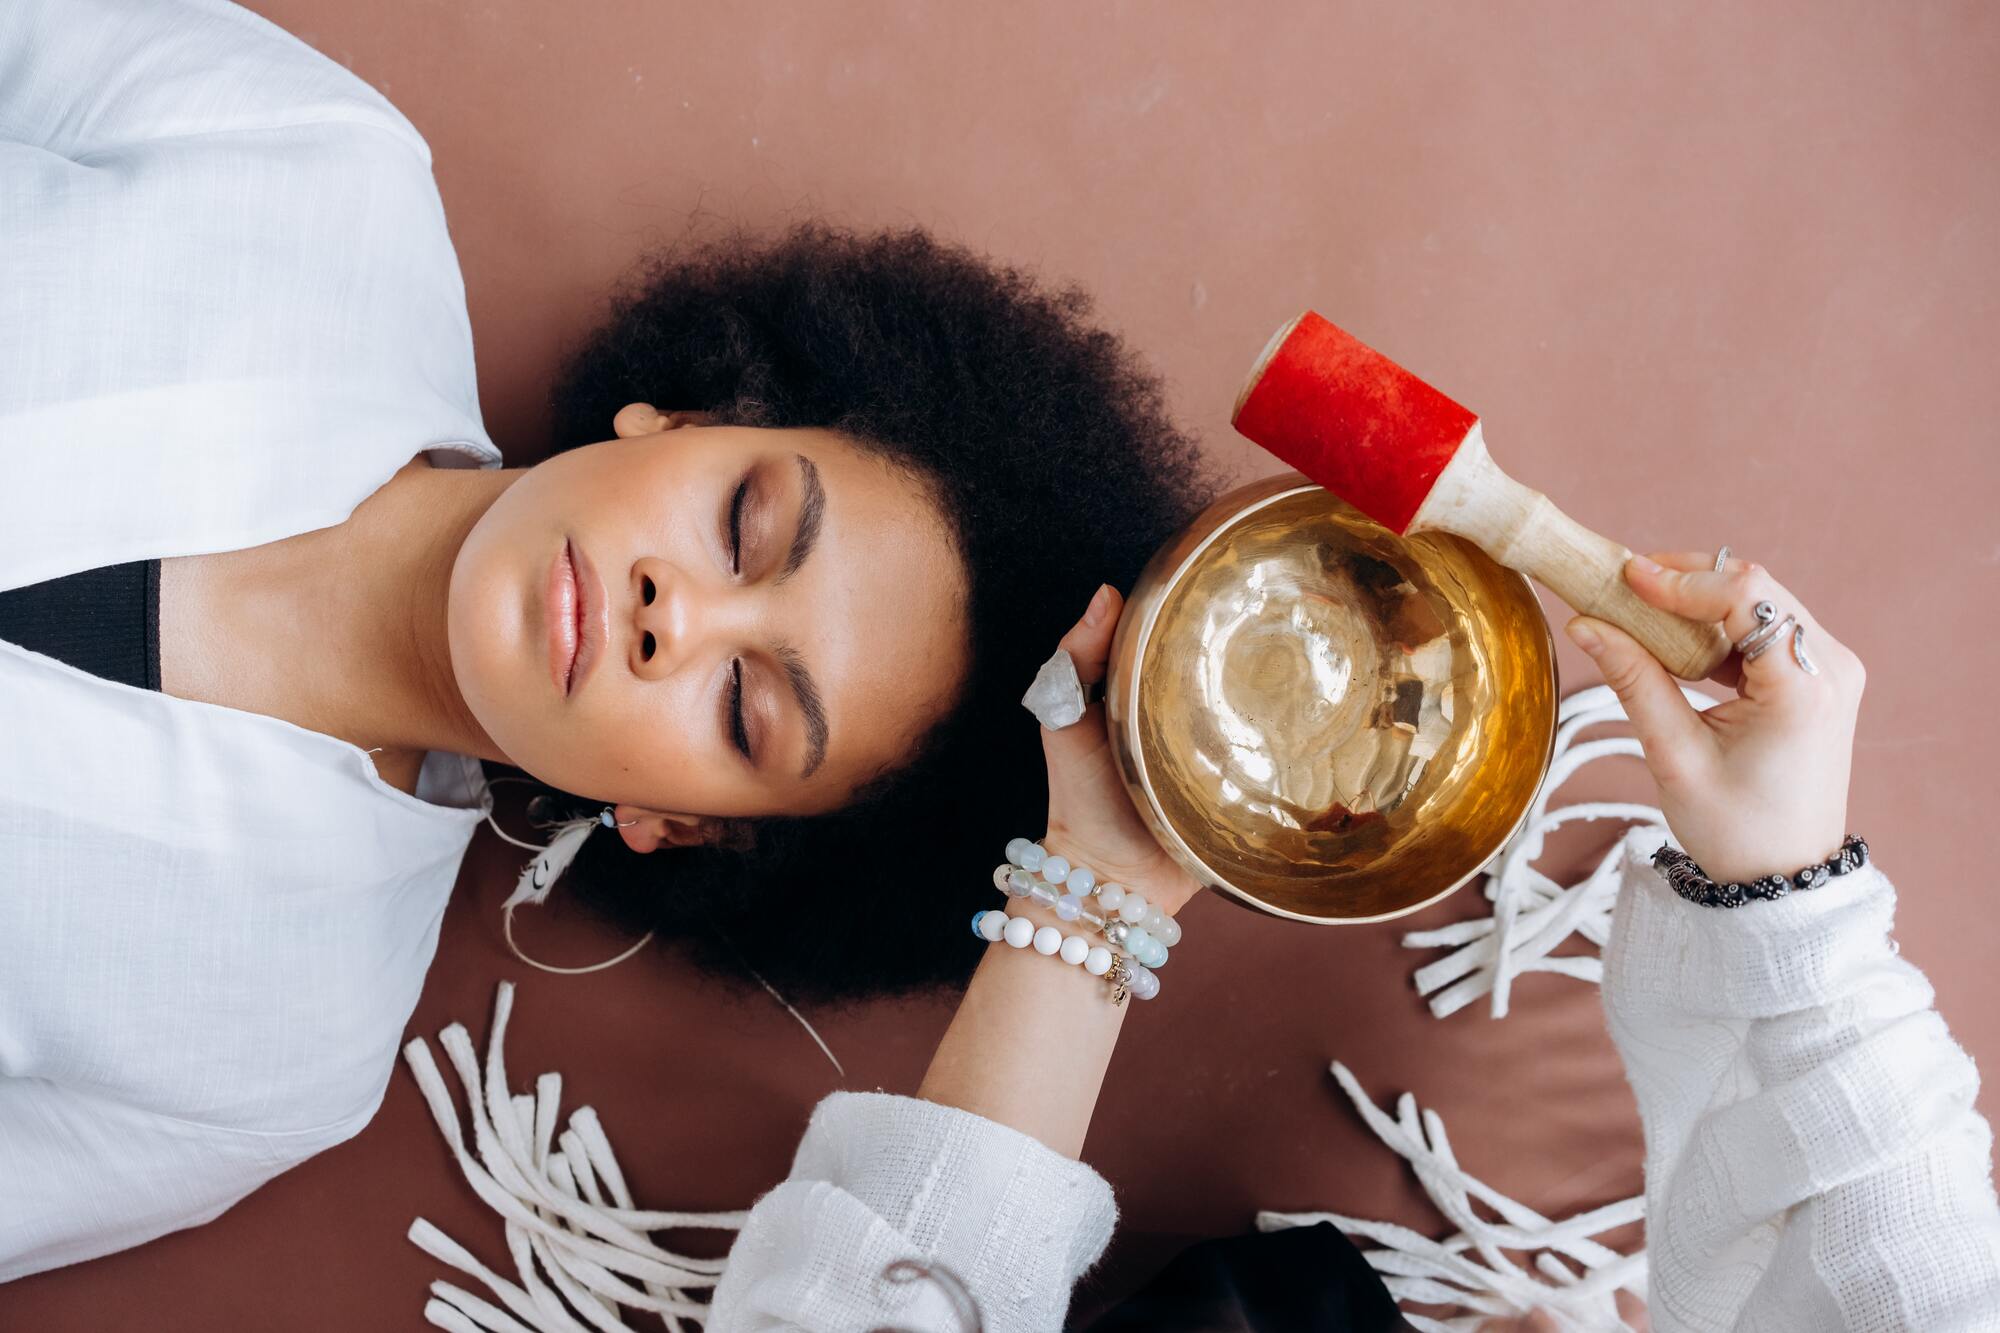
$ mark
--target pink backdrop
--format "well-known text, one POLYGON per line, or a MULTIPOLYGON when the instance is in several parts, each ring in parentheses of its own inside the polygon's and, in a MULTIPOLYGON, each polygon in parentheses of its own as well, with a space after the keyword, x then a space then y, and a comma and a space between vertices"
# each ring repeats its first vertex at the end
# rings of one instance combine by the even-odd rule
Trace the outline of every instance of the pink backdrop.
MULTIPOLYGON (((258 0, 254 6, 384 90, 428 137, 467 278, 491 431, 518 463, 544 447, 539 406, 554 360, 638 253, 701 222, 761 227, 815 215, 862 225, 916 223, 1097 292, 1102 314, 1171 379, 1173 404, 1240 476, 1271 466, 1226 426, 1238 379, 1274 327, 1312 304, 1480 412, 1501 463, 1588 522, 1639 547, 1734 548, 1767 564, 1870 664, 1851 815, 1904 891, 1900 938, 1973 1055, 2000 1069, 2000 982, 1989 903, 1992 767, 2000 732, 1987 688, 2000 602, 2000 524, 1994 517, 2000 209, 2000 10, 1976 3, 1468 4, 718 4, 258 0)), ((1528 978, 1507 1021, 1424 1015, 1394 928, 1318 931, 1197 902, 1169 996, 1130 1025, 1086 1156, 1118 1186, 1126 1229, 1078 1309, 1098 1309, 1191 1237, 1242 1230, 1256 1206, 1331 1207, 1439 1228, 1391 1156, 1365 1136, 1324 1071, 1343 1058, 1381 1101, 1407 1088, 1444 1113, 1465 1164, 1544 1211, 1602 1202, 1638 1188, 1638 1132, 1590 991, 1571 980, 1528 978)), ((510 1063, 519 1082, 552 1067, 601 1112, 642 1198, 657 1207, 739 1207, 782 1175, 807 1108, 837 1080, 781 1011, 648 963, 577 981, 525 976, 499 946, 496 911, 516 854, 486 837, 473 849, 414 1031, 465 1018, 481 1034, 497 977, 523 980, 510 1063)), ((0 1328, 417 1328, 425 1283, 444 1271, 401 1238, 419 1212, 500 1263, 499 1231, 457 1178, 401 1069, 374 1126, 198 1231, 0 1290, 0 1328)), ((815 1016, 859 1086, 912 1090, 948 1010, 913 1004, 815 1016)), ((538 923, 540 947, 584 960, 612 941, 560 912, 538 923)), ((1577 866, 1602 840, 1564 846, 1559 870, 1577 866)), ((1465 893, 1417 923, 1470 914, 1465 893)), ((1589 675, 1565 642, 1566 682, 1589 675)))

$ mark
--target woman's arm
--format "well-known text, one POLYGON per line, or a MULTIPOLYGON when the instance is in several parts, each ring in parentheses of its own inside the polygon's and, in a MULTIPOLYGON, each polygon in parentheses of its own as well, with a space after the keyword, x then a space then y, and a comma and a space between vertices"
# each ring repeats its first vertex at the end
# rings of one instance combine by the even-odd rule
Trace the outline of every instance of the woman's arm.
MULTIPOLYGON (((1633 841, 1606 959, 1605 1010, 1645 1122, 1650 1315, 1654 1329, 2000 1328, 2000 1216, 1990 1180, 1991 1131, 1973 1108, 1978 1075, 1933 1008, 1931 987, 1890 940, 1894 889, 1872 864, 1803 891, 1723 909, 1679 898, 1646 862, 1655 848, 1633 841)), ((1851 738, 1864 680, 1859 663, 1765 572, 1739 562, 1717 573, 1705 557, 1679 556, 1628 575, 1641 596, 1671 612, 1724 623, 1733 640, 1751 631, 1759 601, 1805 624, 1802 667, 1788 635, 1752 662, 1728 668, 1741 696, 1701 714, 1689 707, 1661 667, 1618 631, 1586 620, 1571 629, 1624 702, 1643 743, 1675 839, 1718 882, 1795 872, 1828 856, 1843 835, 1851 738)))
MULTIPOLYGON (((1051 957, 1001 944, 990 946, 915 1098, 839 1095, 820 1104, 787 1181, 754 1207, 716 1293, 710 1332, 797 1327, 963 1328, 939 1285, 899 1286, 882 1276, 892 1263, 912 1259, 947 1270, 978 1304, 986 1333, 1060 1328, 1072 1286, 1104 1249, 1115 1217, 1108 1186, 1077 1157, 1127 1008, 1111 1003, 1107 981, 1051 957)), ((1199 887, 1162 854, 1132 808, 1108 753, 1101 705, 1093 705, 1078 724, 1042 734, 1050 771, 1051 809, 1045 847, 1175 913, 1199 887)), ((1121 604, 1107 587, 1063 641, 1085 682, 1101 678, 1121 604)), ((1013 915, 1039 915, 1027 898, 1006 903, 1013 915)), ((1046 923, 1077 934, 1050 914, 1046 923)))

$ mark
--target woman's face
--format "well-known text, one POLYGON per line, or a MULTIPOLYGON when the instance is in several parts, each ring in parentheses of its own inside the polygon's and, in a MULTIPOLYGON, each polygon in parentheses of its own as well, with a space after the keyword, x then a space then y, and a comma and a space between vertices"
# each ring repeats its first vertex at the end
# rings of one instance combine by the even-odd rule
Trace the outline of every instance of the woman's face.
POLYGON ((736 816, 820 812, 839 807, 863 781, 895 766, 953 699, 966 670, 965 571, 931 495, 909 474, 834 432, 700 425, 633 403, 614 422, 619 438, 562 453, 524 472, 481 517, 460 549, 450 580, 448 623, 453 672, 472 715, 509 760, 548 784, 593 800, 682 815, 736 816))

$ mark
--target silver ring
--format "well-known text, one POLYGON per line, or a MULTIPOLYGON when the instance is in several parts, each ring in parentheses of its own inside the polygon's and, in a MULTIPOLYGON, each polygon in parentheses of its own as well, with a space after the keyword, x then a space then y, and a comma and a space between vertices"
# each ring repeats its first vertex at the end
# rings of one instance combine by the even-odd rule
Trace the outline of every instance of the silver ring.
POLYGON ((1798 665, 1809 675, 1817 676, 1820 672, 1818 667, 1806 654, 1804 645, 1806 630, 1802 623, 1794 628, 1791 645, 1794 658, 1798 665))
POLYGON ((1778 619, 1775 606, 1769 599, 1757 601, 1752 610, 1757 626, 1740 639, 1734 646, 1735 651, 1743 656, 1747 662, 1778 636, 1785 627, 1778 619))
POLYGON ((1723 571, 1730 554, 1730 547, 1725 544, 1719 548, 1714 561, 1713 571, 1718 573, 1723 571))
POLYGON ((1760 631, 1746 639, 1747 644, 1753 637, 1756 641, 1746 648, 1739 648, 1744 664, 1754 661, 1783 639, 1787 632, 1800 627, 1795 616, 1788 614, 1773 627, 1760 631))

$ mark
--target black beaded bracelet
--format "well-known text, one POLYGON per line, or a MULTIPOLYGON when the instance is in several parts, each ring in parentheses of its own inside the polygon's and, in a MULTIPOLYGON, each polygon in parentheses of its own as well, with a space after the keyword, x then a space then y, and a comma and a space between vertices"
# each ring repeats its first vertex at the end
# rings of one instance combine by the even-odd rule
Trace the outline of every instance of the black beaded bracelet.
POLYGON ((1869 848, 1862 836, 1850 834, 1827 861, 1807 867, 1790 876, 1770 874, 1748 882, 1715 883, 1686 852, 1668 845, 1659 849, 1651 859, 1655 868, 1680 897, 1706 907, 1736 908, 1751 900, 1777 900, 1793 892, 1817 888, 1832 878, 1847 874, 1868 863, 1869 848))

